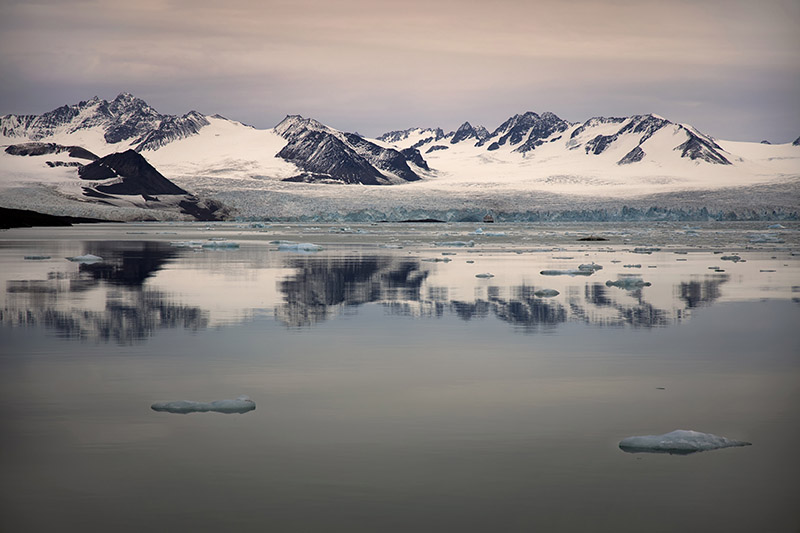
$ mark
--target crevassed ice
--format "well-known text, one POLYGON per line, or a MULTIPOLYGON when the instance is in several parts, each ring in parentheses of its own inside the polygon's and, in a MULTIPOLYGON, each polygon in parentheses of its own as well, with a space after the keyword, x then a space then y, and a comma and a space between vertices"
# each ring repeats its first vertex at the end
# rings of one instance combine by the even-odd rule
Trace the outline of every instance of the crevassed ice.
POLYGON ((167 412, 179 414, 185 414, 197 412, 216 412, 228 414, 236 413, 241 414, 248 412, 256 408, 255 402, 247 396, 242 395, 234 399, 219 400, 210 402, 202 402, 183 400, 167 402, 157 402, 151 405, 152 410, 162 412, 167 412))
POLYGON ((631 436, 620 441, 619 446, 623 451, 630 453, 654 453, 687 454, 729 447, 750 446, 749 442, 734 440, 712 434, 699 432, 691 430, 676 430, 665 434, 659 435, 631 436))

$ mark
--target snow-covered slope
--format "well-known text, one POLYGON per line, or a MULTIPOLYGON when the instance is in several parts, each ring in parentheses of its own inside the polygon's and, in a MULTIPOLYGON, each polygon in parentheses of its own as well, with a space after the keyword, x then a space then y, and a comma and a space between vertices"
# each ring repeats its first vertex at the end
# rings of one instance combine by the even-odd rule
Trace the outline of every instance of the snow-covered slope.
MULTIPOLYGON (((165 177, 183 189, 221 201, 246 218, 325 218, 333 220, 352 218, 456 218, 468 212, 524 213, 618 205, 723 206, 727 204, 797 212, 800 171, 800 145, 789 143, 776 145, 716 140, 689 125, 674 123, 660 116, 596 117, 581 123, 570 123, 553 114, 528 112, 512 116, 492 131, 466 122, 449 134, 440 128, 419 128, 389 132, 374 140, 334 129, 309 118, 290 115, 274 128, 261 130, 216 115, 206 116, 193 111, 181 116, 162 115, 130 94, 121 94, 110 103, 96 98, 37 116, 6 116, 0 118, 0 145, 9 146, 36 140, 68 148, 81 147, 100 157, 131 149, 138 152, 165 177), (392 185, 381 187, 363 187, 359 185, 392 185)), ((0 153, 2 205, 35 209, 45 189, 48 201, 81 199, 76 165, 84 164, 60 149, 36 157, 0 153)))

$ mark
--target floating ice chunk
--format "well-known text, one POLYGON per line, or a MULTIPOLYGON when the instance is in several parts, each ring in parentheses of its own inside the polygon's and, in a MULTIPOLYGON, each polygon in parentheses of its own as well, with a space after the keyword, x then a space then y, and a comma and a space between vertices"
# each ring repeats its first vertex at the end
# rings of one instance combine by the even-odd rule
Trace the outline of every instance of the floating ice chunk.
POLYGON ((661 250, 660 248, 656 247, 637 247, 632 250, 633 253, 646 254, 652 254, 653 252, 657 252, 661 250))
POLYGON ((311 243, 296 243, 284 242, 278 245, 278 251, 305 252, 316 252, 321 251, 325 248, 319 245, 311 243))
POLYGON ((608 287, 616 287, 621 288, 627 290, 632 290, 644 287, 652 286, 650 282, 646 282, 641 279, 633 277, 625 277, 616 280, 616 281, 609 280, 604 284, 608 287))
POLYGON ((228 414, 236 413, 241 414, 248 412, 256 408, 255 402, 248 397, 243 395, 234 399, 220 400, 209 402, 186 401, 188 400, 165 402, 155 402, 151 407, 154 411, 175 413, 180 414, 185 414, 197 412, 216 412, 228 414))
POLYGON ((658 435, 635 436, 626 438, 619 442, 619 447, 624 451, 630 453, 654 453, 687 454, 729 447, 748 446, 752 443, 741 441, 733 440, 711 434, 688 430, 676 430, 669 433, 658 435))
POLYGON ((404 247, 403 246, 395 244, 383 244, 379 245, 379 248, 390 249, 401 249, 404 247))
POLYGON ((558 290, 552 289, 542 289, 534 292, 534 295, 541 298, 547 298, 556 296, 560 294, 558 290))
POLYGON ((596 271, 592 270, 571 269, 563 270, 544 270, 540 271, 540 275, 553 276, 561 275, 578 276, 587 276, 591 275, 596 271))
POLYGON ((581 270, 585 270, 594 271, 603 269, 602 265, 597 264, 593 262, 592 263, 579 265, 578 269, 581 270))
POLYGON ((93 263, 102 262, 103 258, 99 256, 91 254, 87 254, 78 256, 71 257, 67 257, 68 260, 73 262, 90 264, 93 263))
POLYGON ((475 243, 473 240, 468 241, 455 241, 443 242, 433 243, 437 246, 456 247, 474 247, 475 243))
POLYGON ((478 235, 491 236, 489 237, 496 236, 504 236, 507 234, 504 232, 487 232, 482 229, 484 228, 479 228, 475 230, 474 234, 478 235))
POLYGON ((785 226, 779 224, 768 225, 768 229, 785 229, 785 226))
POLYGON ((476 278, 480 278, 484 279, 493 278, 494 276, 493 274, 489 273, 480 273, 475 275, 476 278))
POLYGON ((234 241, 216 240, 210 240, 210 241, 203 243, 201 247, 208 249, 238 249, 240 245, 234 241))

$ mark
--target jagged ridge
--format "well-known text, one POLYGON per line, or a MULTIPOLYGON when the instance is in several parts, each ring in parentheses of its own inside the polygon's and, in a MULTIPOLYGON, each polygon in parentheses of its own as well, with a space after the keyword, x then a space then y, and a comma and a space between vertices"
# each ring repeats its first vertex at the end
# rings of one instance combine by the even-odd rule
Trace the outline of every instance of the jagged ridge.
POLYGON ((309 173, 288 179, 292 181, 324 181, 331 180, 348 184, 381 185, 389 184, 398 179, 405 181, 417 181, 421 177, 408 166, 408 160, 421 168, 427 169, 427 165, 418 150, 412 148, 401 151, 381 147, 356 134, 339 132, 328 127, 312 119, 306 119, 298 115, 290 115, 275 127, 275 131, 289 142, 278 152, 277 156, 293 163, 309 173))

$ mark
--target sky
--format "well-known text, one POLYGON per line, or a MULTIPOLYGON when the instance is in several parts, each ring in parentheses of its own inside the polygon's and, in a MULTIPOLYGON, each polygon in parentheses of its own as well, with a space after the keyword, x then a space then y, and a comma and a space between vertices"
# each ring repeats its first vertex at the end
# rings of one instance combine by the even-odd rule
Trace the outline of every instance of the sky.
POLYGON ((107 99, 129 91, 163 113, 182 114, 191 110, 221 115, 262 128, 274 127, 287 113, 312 117, 335 128, 375 136, 386 131, 414 127, 440 127, 450 131, 466 120, 492 130, 514 113, 550 111, 573 123, 593 117, 656 113, 676 122, 689 123, 715 138, 730 140, 788 142, 800 136, 800 3, 796 0, 407 0, 128 0, 1 0, 0 15, 0 114, 37 114, 96 96, 107 99))

